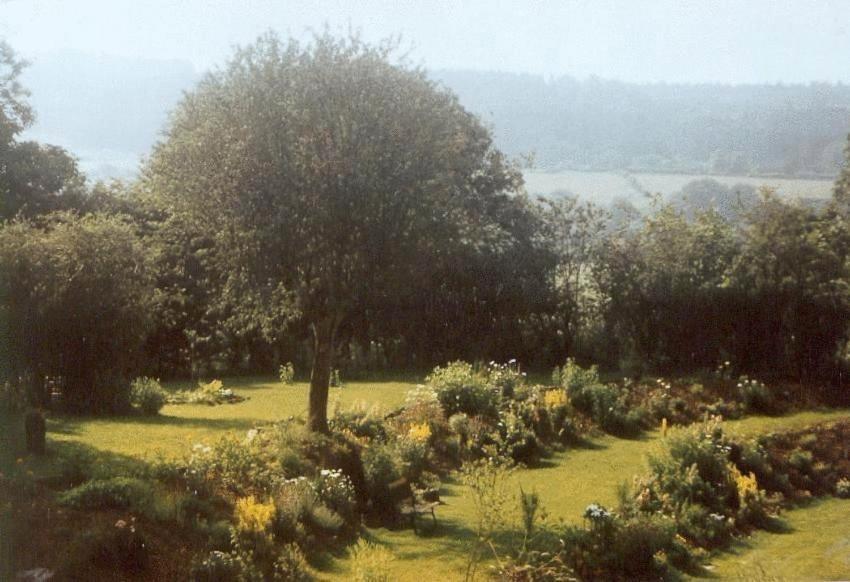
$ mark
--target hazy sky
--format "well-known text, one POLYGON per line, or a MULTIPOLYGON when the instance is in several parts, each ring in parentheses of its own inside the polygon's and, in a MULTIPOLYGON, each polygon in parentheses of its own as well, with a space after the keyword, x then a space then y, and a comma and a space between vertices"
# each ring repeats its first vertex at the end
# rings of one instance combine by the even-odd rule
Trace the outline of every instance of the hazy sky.
POLYGON ((0 32, 19 53, 33 60, 41 54, 65 51, 162 59, 186 59, 202 70, 227 58, 233 45, 250 42, 267 28, 300 37, 326 23, 339 32, 351 25, 371 41, 401 33, 414 61, 436 70, 441 68, 516 71, 583 77, 590 75, 636 81, 803 82, 817 80, 850 82, 850 0, 738 0, 677 0, 502 1, 496 0, 439 1, 310 0, 306 1, 140 0, 0 0, 0 32))

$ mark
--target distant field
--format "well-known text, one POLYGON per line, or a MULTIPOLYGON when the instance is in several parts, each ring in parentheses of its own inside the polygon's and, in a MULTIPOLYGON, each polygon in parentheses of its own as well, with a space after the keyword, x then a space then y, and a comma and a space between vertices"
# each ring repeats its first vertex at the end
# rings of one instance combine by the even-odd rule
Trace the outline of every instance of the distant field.
POLYGON ((602 204, 607 203, 618 197, 626 198, 637 204, 644 201, 643 192, 659 193, 665 196, 678 191, 685 185, 692 181, 707 178, 713 179, 725 185, 748 184, 758 187, 764 185, 775 187, 782 195, 794 198, 824 198, 830 196, 833 182, 828 180, 790 179, 750 177, 746 176, 714 176, 706 175, 605 172, 566 171, 558 172, 525 171, 524 175, 527 189, 530 194, 548 195, 560 191, 567 191, 602 204))

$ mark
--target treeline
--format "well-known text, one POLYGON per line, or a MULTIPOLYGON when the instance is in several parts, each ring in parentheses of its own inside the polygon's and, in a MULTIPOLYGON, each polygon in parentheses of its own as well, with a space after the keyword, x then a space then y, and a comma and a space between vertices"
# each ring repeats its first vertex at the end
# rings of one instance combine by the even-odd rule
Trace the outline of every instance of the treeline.
MULTIPOLYGON (((37 403, 50 401, 45 376, 58 379, 69 407, 81 411, 121 409, 130 377, 143 374, 164 378, 243 372, 270 372, 292 360, 300 373, 338 367, 347 375, 405 369, 424 370, 453 359, 519 361, 546 370, 572 356, 630 374, 695 372, 729 361, 736 372, 837 388, 830 394, 838 396, 849 361, 850 304, 850 169, 846 166, 825 209, 802 207, 765 192, 734 215, 681 209, 658 200, 649 214, 601 208, 577 199, 532 200, 518 193, 521 176, 492 145, 487 132, 450 94, 436 89, 423 75, 387 66, 382 55, 355 43, 341 48, 325 38, 300 61, 272 38, 240 54, 229 67, 203 81, 178 108, 171 127, 136 183, 86 186, 68 153, 18 139, 33 115, 16 80, 19 64, 10 48, 2 46, 7 91, 1 92, 3 226, 0 230, 0 347, 7 390, 22 386, 37 403), (295 77, 305 61, 316 70, 348 75, 352 53, 358 68, 348 82, 363 83, 361 94, 377 96, 349 102, 346 89, 333 94, 348 114, 382 115, 396 160, 362 145, 339 151, 298 179, 302 149, 309 146, 328 156, 328 134, 312 129, 340 119, 334 110, 317 112, 292 107, 281 114, 296 138, 266 150, 280 135, 269 118, 270 103, 280 103, 281 78, 255 63, 271 60, 295 77), (242 131, 233 148, 216 137, 242 131), (377 192, 406 192, 416 184, 408 197, 379 198, 377 192), (410 103, 433 114, 427 127, 410 103), (371 165, 388 170, 364 177, 360 169, 371 165), (384 92, 383 75, 395 79, 394 92, 384 92), (271 152, 285 169, 269 173, 271 152), (330 167, 333 180, 315 178, 330 167)), ((329 92, 306 76, 303 90, 291 98, 314 104, 314 91, 329 92)))
MULTIPOLYGON (((844 139, 850 128, 850 87, 842 84, 815 83, 804 85, 638 84, 591 78, 582 81, 568 77, 547 80, 536 75, 466 71, 435 71, 433 76, 458 95, 462 104, 492 126, 496 145, 511 157, 533 153, 538 168, 548 169, 612 170, 834 178, 841 166, 844 139)), ((137 159, 152 147, 169 110, 178 102, 182 91, 192 88, 199 76, 187 62, 97 58, 64 54, 62 59, 41 58, 23 73, 33 92, 32 101, 41 113, 34 134, 57 141, 88 158, 89 170, 102 176, 133 175, 137 159)))
POLYGON ((567 76, 550 80, 536 75, 466 71, 438 71, 436 77, 458 94, 464 104, 492 124, 498 145, 511 156, 533 153, 536 164, 544 169, 619 170, 746 175, 778 175, 800 177, 835 177, 841 166, 844 140, 850 128, 850 85, 818 83, 806 85, 638 84, 592 78, 581 81, 567 76))

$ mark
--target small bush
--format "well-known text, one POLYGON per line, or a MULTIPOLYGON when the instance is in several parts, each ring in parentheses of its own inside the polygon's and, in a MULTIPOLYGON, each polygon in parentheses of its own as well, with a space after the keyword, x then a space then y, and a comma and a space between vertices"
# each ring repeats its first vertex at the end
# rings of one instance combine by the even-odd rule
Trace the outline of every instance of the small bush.
POLYGON ((737 386, 741 400, 747 412, 753 412, 770 413, 775 412, 775 400, 772 393, 765 384, 755 379, 751 379, 746 376, 739 377, 737 386))
POLYGON ((346 523, 354 523, 356 510, 356 496, 354 487, 350 478, 338 469, 322 469, 313 485, 319 500, 345 519, 346 523))
POLYGON ((553 380, 557 380, 557 383, 565 388, 570 396, 574 392, 580 392, 587 387, 600 384, 597 366, 585 369, 576 364, 575 360, 570 358, 561 369, 557 369, 553 374, 553 380))
POLYGON ((375 510, 386 515, 392 514, 394 509, 389 498, 389 484, 401 478, 401 460, 395 447, 389 444, 374 444, 363 452, 363 465, 369 497, 375 510))
POLYGON ((643 516, 625 520, 595 504, 589 506, 585 514, 587 527, 572 527, 567 529, 564 536, 563 562, 582 579, 595 580, 653 580, 666 578, 668 574, 665 556, 674 555, 679 563, 688 561, 688 549, 676 540, 674 524, 659 517, 643 516))
POLYGON ((837 497, 841 498, 846 499, 850 498, 850 479, 844 478, 840 478, 837 482, 835 486, 835 493, 837 497))
POLYGON ((526 374, 520 371, 519 366, 515 359, 511 359, 508 363, 502 364, 491 361, 487 367, 486 373, 487 379, 487 384, 493 388, 503 398, 514 398, 517 394, 517 390, 525 384, 526 374))
POLYGON ((237 526, 239 530, 261 533, 266 531, 271 525, 275 515, 275 507, 273 503, 265 503, 259 502, 252 496, 237 500, 235 507, 235 514, 237 526))
POLYGON ((153 498, 153 490, 150 483, 138 479, 123 477, 115 477, 110 479, 89 481, 60 495, 58 499, 60 504, 79 509, 94 509, 115 508, 120 509, 134 507, 138 508, 149 506, 153 498))
POLYGON ((130 400, 132 405, 141 411, 141 413, 147 416, 156 416, 167 401, 167 394, 160 384, 158 380, 146 377, 139 377, 132 381, 130 391, 130 400))
POLYGON ((252 552, 243 549, 237 542, 233 550, 227 552, 215 550, 202 559, 193 562, 189 579, 195 582, 229 582, 233 581, 260 582, 265 579, 262 572, 254 563, 252 552))
POLYGON ((315 504, 306 519, 306 523, 311 529, 317 533, 334 535, 340 532, 346 523, 343 518, 335 512, 323 504, 315 504))
POLYGON ((167 400, 169 404, 206 404, 211 406, 228 403, 233 404, 244 401, 246 399, 236 394, 230 389, 224 387, 222 380, 213 380, 207 383, 199 382, 196 390, 182 390, 170 395, 167 400))
POLYGON ((196 559, 193 563, 191 568, 190 579, 194 582, 230 582, 238 579, 242 569, 239 559, 235 556, 228 552, 214 550, 200 560, 196 559))
POLYGON ((296 544, 287 544, 282 547, 274 564, 273 580, 283 582, 307 582, 313 579, 308 567, 304 554, 296 544))
POLYGON ((483 416, 493 418, 496 414, 498 399, 498 394, 487 386, 486 377, 476 372, 470 364, 460 361, 455 361, 444 367, 436 367, 426 381, 436 392, 440 403, 447 417, 460 413, 464 413, 470 416, 483 416))
POLYGON ((137 575, 145 570, 149 561, 148 545, 143 535, 139 532, 134 524, 119 519, 112 528, 108 526, 85 532, 70 544, 69 559, 59 570, 65 579, 89 579, 93 576, 92 567, 115 573, 120 572, 127 574, 137 575))
POLYGON ((799 449, 792 451, 788 458, 788 463, 795 469, 804 475, 809 475, 812 473, 814 462, 812 452, 799 449))
POLYGON ((279 368, 279 378, 282 383, 286 385, 290 385, 294 382, 295 372, 294 365, 290 362, 285 363, 287 364, 282 364, 279 368))
POLYGON ((390 551, 383 547, 372 544, 361 538, 354 547, 350 548, 352 577, 355 582, 389 582, 390 578, 389 566, 394 559, 390 551))
POLYGON ((191 453, 178 467, 178 472, 185 485, 188 492, 204 496, 212 494, 217 491, 226 491, 241 496, 259 493, 268 496, 279 478, 279 470, 274 466, 273 449, 267 445, 266 437, 247 440, 229 434, 222 437, 212 446, 194 444, 191 453))

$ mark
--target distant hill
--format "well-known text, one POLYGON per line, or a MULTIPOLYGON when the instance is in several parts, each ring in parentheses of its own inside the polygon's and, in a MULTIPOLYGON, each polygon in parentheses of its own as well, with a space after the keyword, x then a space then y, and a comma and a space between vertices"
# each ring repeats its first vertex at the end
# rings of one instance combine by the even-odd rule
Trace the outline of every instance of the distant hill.
MULTIPOLYGON (((537 168, 548 170, 629 170, 635 172, 673 172, 699 174, 768 175, 796 177, 835 177, 842 160, 842 151, 850 125, 850 86, 829 84, 728 86, 718 85, 632 84, 593 78, 581 81, 567 77, 551 80, 532 75, 462 71, 434 71, 432 76, 458 94, 462 103, 492 126, 499 146, 513 156, 534 153, 537 168)), ((139 159, 149 151, 183 91, 192 87, 200 75, 187 61, 161 61, 65 54, 36 60, 23 76, 39 119, 29 133, 32 138, 64 146, 80 157, 83 168, 94 178, 133 174, 139 159)))
POLYGON ((438 71, 434 76, 457 93, 462 103, 492 124, 500 147, 515 156, 533 151, 537 167, 548 170, 620 170, 730 175, 748 175, 833 178, 840 167, 844 145, 850 129, 850 85, 815 84, 804 85, 634 84, 592 78, 582 81, 567 77, 547 81, 541 76, 463 71, 438 71))
POLYGON ((94 178, 127 176, 134 173, 139 159, 149 152, 166 123, 168 113, 178 102, 184 90, 191 88, 198 76, 191 64, 184 61, 165 61, 104 57, 76 54, 64 54, 34 61, 21 78, 31 92, 30 100, 37 114, 36 125, 26 134, 31 138, 63 146, 79 157, 84 170, 94 178))

